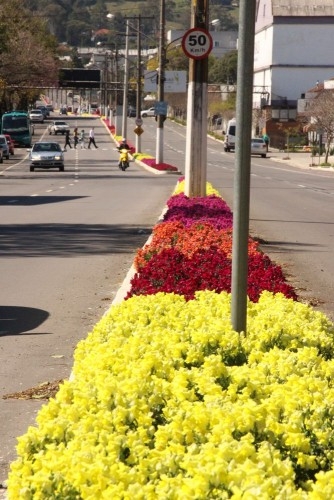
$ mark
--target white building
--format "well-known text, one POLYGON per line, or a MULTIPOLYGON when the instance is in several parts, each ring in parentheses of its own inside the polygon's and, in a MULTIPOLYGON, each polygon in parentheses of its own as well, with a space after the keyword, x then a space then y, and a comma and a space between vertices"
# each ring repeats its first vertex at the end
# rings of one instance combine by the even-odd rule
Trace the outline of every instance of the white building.
POLYGON ((268 104, 274 112, 272 118, 281 118, 281 112, 285 119, 292 119, 296 116, 297 102, 306 89, 314 87, 317 81, 323 81, 332 77, 334 72, 334 53, 333 49, 334 31, 334 0, 257 0, 255 35, 254 68, 254 88, 263 89, 263 94, 254 92, 254 107, 260 107, 261 99, 266 98, 268 104))

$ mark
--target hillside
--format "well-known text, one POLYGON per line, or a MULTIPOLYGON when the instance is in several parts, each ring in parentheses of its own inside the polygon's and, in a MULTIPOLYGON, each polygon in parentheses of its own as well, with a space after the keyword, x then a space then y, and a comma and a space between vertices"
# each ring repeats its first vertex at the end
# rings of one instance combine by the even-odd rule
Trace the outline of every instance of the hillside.
MULTIPOLYGON (((152 38, 152 42, 157 39, 159 28, 160 6, 160 0, 114 0, 110 2, 98 0, 25 0, 25 4, 34 14, 38 11, 38 16, 46 19, 51 33, 55 35, 59 43, 66 43, 75 47, 93 45, 98 41, 106 38, 110 39, 124 32, 125 18, 131 18, 134 22, 140 13, 141 19, 141 31, 152 38)), ((210 20, 220 20, 219 29, 237 30, 238 10, 239 1, 231 0, 211 0, 209 5, 210 13, 210 20)), ((187 0, 165 0, 166 14, 166 30, 188 28, 190 24, 191 10, 191 2, 187 0)))

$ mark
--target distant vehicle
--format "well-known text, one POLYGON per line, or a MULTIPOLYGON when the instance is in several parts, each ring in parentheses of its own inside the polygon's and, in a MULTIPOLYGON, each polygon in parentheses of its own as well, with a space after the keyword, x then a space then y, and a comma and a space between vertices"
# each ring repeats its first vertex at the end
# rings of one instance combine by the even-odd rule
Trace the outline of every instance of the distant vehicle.
POLYGON ((152 117, 156 115, 155 111, 155 107, 151 107, 151 108, 144 110, 141 111, 141 117, 143 118, 148 117, 152 117))
POLYGON ((99 109, 98 104, 93 103, 95 104, 90 104, 90 110, 91 114, 100 114, 100 110, 99 109))
POLYGON ((263 138, 252 138, 251 141, 251 154, 254 155, 261 155, 261 157, 266 158, 267 146, 263 138))
POLYGON ((32 123, 44 123, 44 116, 41 110, 39 109, 33 109, 29 111, 29 117, 32 123))
POLYGON ((2 151, 3 155, 6 159, 9 159, 10 154, 9 151, 9 147, 7 141, 6 136, 2 134, 1 136, 0 134, 0 147, 2 151))
POLYGON ((64 154, 62 149, 59 143, 55 142, 49 142, 45 141, 35 143, 30 151, 29 157, 30 163, 30 171, 33 172, 37 168, 57 168, 61 171, 64 171, 64 154))
POLYGON ((46 107, 49 111, 49 113, 54 111, 54 107, 53 104, 46 104, 46 107))
POLYGON ((19 111, 13 111, 4 113, 1 120, 1 134, 9 134, 14 142, 15 146, 30 147, 34 130, 27 112, 19 111))
POLYGON ((230 120, 229 119, 227 126, 227 128, 224 141, 224 151, 226 152, 230 152, 231 150, 235 150, 235 146, 236 126, 236 119, 234 118, 230 120))
POLYGON ((63 107, 65 106, 61 107, 59 111, 59 115, 66 115, 68 114, 67 107, 63 107))
POLYGON ((130 117, 136 117, 136 108, 132 106, 129 106, 128 111, 128 112, 127 116, 130 117))
POLYGON ((14 142, 9 134, 4 134, 6 138, 9 150, 9 153, 14 156, 15 148, 14 142))
POLYGON ((52 122, 51 122, 48 127, 48 131, 50 135, 54 134, 55 135, 60 134, 64 135, 66 132, 70 130, 70 128, 68 124, 64 121, 56 120, 52 122))
POLYGON ((44 119, 47 119, 49 117, 50 113, 46 106, 44 105, 36 105, 36 109, 37 109, 41 110, 44 116, 44 119))

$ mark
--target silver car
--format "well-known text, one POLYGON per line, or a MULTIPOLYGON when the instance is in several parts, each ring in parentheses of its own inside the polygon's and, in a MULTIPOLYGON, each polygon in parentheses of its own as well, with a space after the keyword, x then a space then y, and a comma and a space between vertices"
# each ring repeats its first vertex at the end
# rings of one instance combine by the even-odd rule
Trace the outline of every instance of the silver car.
POLYGON ((68 124, 64 121, 57 120, 49 124, 48 129, 50 135, 54 134, 55 135, 60 134, 64 135, 67 131, 70 131, 70 128, 68 124))
POLYGON ((154 117, 156 115, 155 108, 156 107, 151 107, 151 108, 144 110, 141 111, 141 116, 142 118, 149 117, 154 117))
POLYGON ((6 136, 2 134, 0 136, 0 147, 2 151, 2 157, 4 157, 7 159, 9 159, 10 154, 9 149, 9 147, 6 136))
POLYGON ((29 112, 29 117, 31 121, 31 122, 40 123, 44 123, 44 116, 41 110, 39 109, 34 109, 29 112))
POLYGON ((57 168, 61 171, 64 171, 64 154, 62 148, 60 144, 56 142, 36 142, 30 151, 29 159, 30 161, 30 171, 33 172, 37 168, 57 168))
POLYGON ((266 158, 267 148, 265 141, 261 138, 252 138, 251 141, 251 155, 261 155, 261 157, 266 158))

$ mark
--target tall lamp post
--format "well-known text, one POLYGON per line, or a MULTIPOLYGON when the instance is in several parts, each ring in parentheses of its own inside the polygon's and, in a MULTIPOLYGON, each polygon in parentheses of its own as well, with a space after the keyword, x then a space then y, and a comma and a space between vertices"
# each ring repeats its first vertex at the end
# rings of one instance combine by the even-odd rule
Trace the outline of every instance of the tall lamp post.
MULTIPOLYGON (((142 75, 141 66, 141 17, 139 13, 138 18, 137 43, 137 93, 136 112, 136 116, 137 120, 141 120, 141 79, 142 75)), ((141 135, 136 133, 136 152, 139 153, 141 152, 141 135)))
MULTIPOLYGON (((158 102, 161 103, 164 101, 164 93, 165 71, 166 58, 165 41, 165 0, 161 0, 160 7, 160 26, 159 49, 159 65, 157 77, 158 89, 158 102)), ((156 163, 163 163, 163 143, 164 121, 166 116, 158 113, 157 120, 156 150, 156 163)))
POLYGON ((122 137, 127 138, 127 125, 128 103, 128 84, 129 74, 128 76, 129 70, 129 22, 126 18, 126 39, 125 52, 124 75, 124 79, 123 102, 123 110, 122 133, 122 137))

